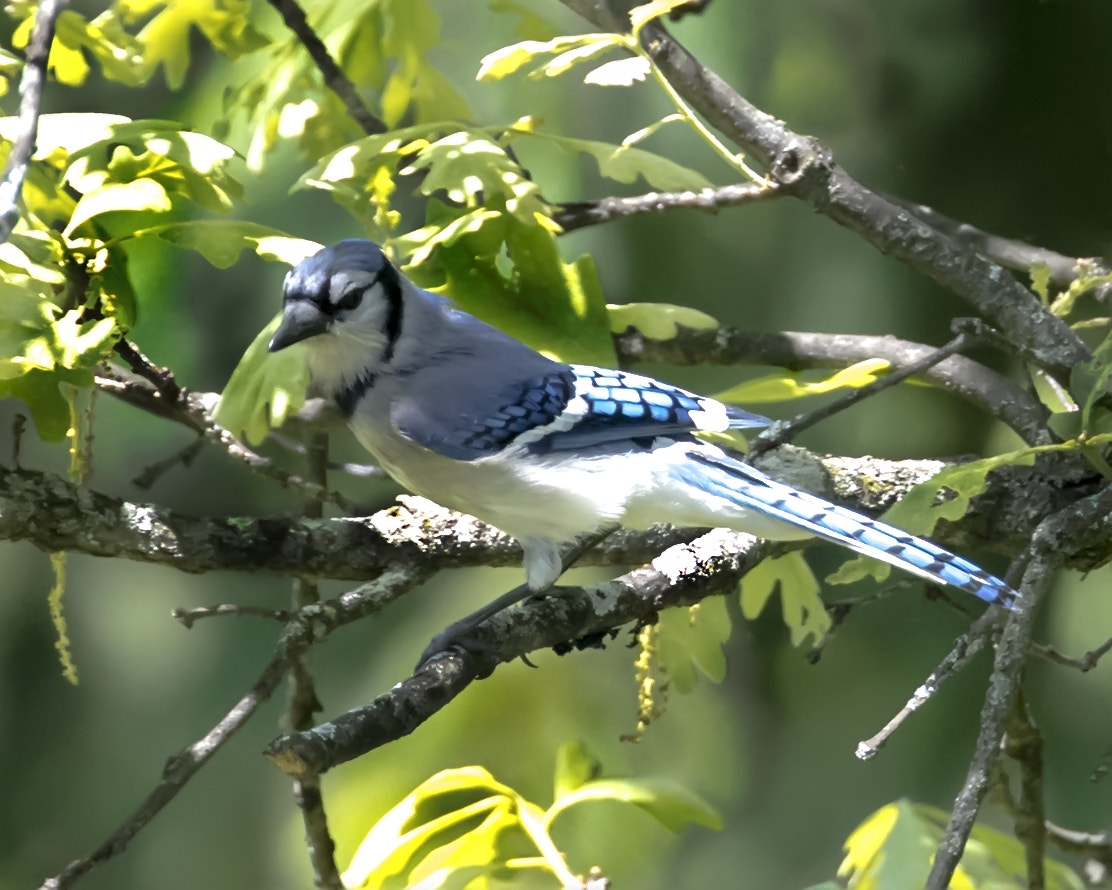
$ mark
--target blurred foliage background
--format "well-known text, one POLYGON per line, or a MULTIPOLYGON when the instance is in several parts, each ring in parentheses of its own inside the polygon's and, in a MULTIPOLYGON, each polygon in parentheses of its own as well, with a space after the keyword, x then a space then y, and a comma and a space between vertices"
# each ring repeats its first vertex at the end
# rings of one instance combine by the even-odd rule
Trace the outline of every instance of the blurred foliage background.
MULTIPOLYGON (((854 746, 886 722, 945 653, 964 619, 908 590, 856 613, 815 665, 791 645, 777 615, 735 624, 726 682, 671 696, 668 711, 637 746, 617 741, 634 726, 633 656, 620 639, 603 651, 505 666, 407 739, 328 774, 323 785, 343 863, 374 819, 435 770, 477 762, 536 801, 548 801, 555 750, 568 740, 583 739, 612 775, 671 775, 721 809, 725 831, 694 828, 673 837, 641 813, 604 804, 571 816, 559 835, 577 871, 602 862, 617 887, 803 887, 833 875, 847 834, 880 805, 903 796, 949 808, 969 759, 987 665, 983 657, 953 682, 868 765, 854 760, 854 746)), ((832 146, 838 161, 869 187, 923 203, 991 231, 1080 256, 1112 253, 1112 98, 1107 67, 1112 5, 1098 0, 720 0, 674 27, 681 41, 752 103, 832 146)), ((252 619, 206 621, 187 631, 169 617, 169 609, 221 602, 285 605, 290 583, 269 576, 187 575, 130 563, 71 556, 66 608, 82 685, 73 688, 61 679, 45 597, 53 581, 47 557, 30 546, 0 543, 0 761, 6 765, 0 810, 0 887, 29 887, 91 849, 147 794, 168 755, 205 732, 256 677, 277 638, 277 627, 252 619)), ((963 311, 957 299, 791 199, 708 213, 680 211, 578 231, 560 240, 565 259, 593 254, 609 301, 648 300, 688 304, 744 329, 886 333, 934 344, 948 339, 948 318, 963 311)), ((85 888, 306 887, 311 879, 288 781, 258 754, 279 728, 282 701, 274 700, 122 855, 82 880, 85 888)), ((246 255, 229 271, 216 271, 192 254, 165 247, 134 271, 143 314, 132 335, 150 357, 195 390, 221 390, 245 346, 279 307, 282 269, 246 255)), ((668 111, 656 90, 584 87, 578 80, 473 82, 481 56, 516 40, 517 16, 495 13, 487 3, 438 0, 447 42, 435 56, 439 69, 467 98, 481 123, 537 113, 558 133, 616 141, 668 111)), ((294 499, 212 449, 142 492, 131 483, 137 471, 188 444, 190 433, 101 397, 96 402, 93 488, 199 515, 279 514, 296 510, 294 499)), ((345 628, 311 656, 327 716, 360 704, 403 677, 434 632, 519 579, 516 571, 481 570, 442 576, 374 621, 345 628)), ((1047 805, 1050 818, 1086 830, 1112 829, 1112 785, 1087 780, 1112 735, 1112 664, 1083 675, 1034 663, 1029 689, 1047 742, 1047 805)), ((800 444, 833 453, 928 457, 987 452, 1011 444, 1006 435, 950 396, 902 386, 805 433, 800 444)), ((222 90, 251 69, 214 56, 198 36, 183 90, 171 92, 158 77, 141 91, 114 85, 93 74, 82 88, 49 87, 46 111, 115 111, 132 117, 173 118, 208 132, 219 114, 222 90)), ((262 172, 241 171, 250 199, 239 215, 324 243, 360 234, 350 218, 322 193, 287 191, 304 168, 293 146, 276 151, 262 172)), ((1077 653, 1101 643, 1089 632, 1095 613, 1112 613, 1101 572, 1084 584, 1066 577, 1044 613, 1045 633, 1060 649, 1077 653)), ((522 157, 552 201, 591 199, 613 192, 585 160, 539 151, 522 157)), ((666 130, 650 147, 721 182, 732 178, 700 145, 666 130)), ((739 371, 656 367, 647 372, 712 392, 739 380, 739 371)), ((335 482, 370 510, 388 504, 396 491, 389 483, 335 482)), ((66 449, 27 440, 22 465, 64 472, 66 449)), ((524 4, 567 34, 588 29, 554 0, 524 4)), ((842 559, 831 547, 807 553, 820 577, 842 559)), ((280 34, 276 13, 257 3, 258 28, 280 34)), ((0 402, 0 430, 9 429, 16 405, 0 402)), ((246 155, 245 133, 232 130, 225 140, 246 155)))

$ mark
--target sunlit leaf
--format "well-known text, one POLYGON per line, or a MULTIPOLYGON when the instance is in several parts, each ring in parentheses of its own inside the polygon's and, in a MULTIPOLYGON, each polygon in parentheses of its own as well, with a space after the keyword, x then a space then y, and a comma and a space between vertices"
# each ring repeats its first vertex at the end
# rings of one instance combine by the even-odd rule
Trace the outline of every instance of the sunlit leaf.
POLYGON ((559 55, 586 46, 604 47, 620 45, 622 40, 618 35, 608 34, 588 34, 572 36, 562 36, 546 41, 527 40, 492 52, 483 58, 476 79, 480 81, 491 81, 500 79, 515 72, 525 65, 546 56, 559 55))
POLYGON ((660 17, 685 4, 688 0, 652 0, 652 2, 633 8, 630 12, 632 30, 635 35, 650 21, 660 17))
POLYGON ((171 202, 164 188, 158 183, 149 179, 139 179, 122 183, 108 183, 92 190, 80 199, 63 234, 69 237, 79 225, 103 213, 123 211, 145 211, 164 212, 171 208, 171 202))
POLYGON ((631 328, 638 330, 648 338, 655 340, 670 340, 678 335, 680 326, 694 330, 715 330, 719 325, 718 321, 710 315, 689 307, 663 303, 629 303, 625 304, 607 304, 612 333, 620 334, 631 328))
POLYGON ((739 384, 715 395, 718 400, 736 404, 747 404, 784 401, 810 396, 825 394, 841 389, 856 389, 872 383, 890 367, 890 363, 882 359, 868 359, 816 380, 807 379, 815 376, 815 372, 777 372, 739 384))
POLYGON ((319 251, 322 247, 318 243, 287 236, 279 230, 253 222, 237 220, 194 220, 137 230, 130 237, 137 239, 155 237, 180 248, 197 251, 216 268, 229 268, 237 262, 243 250, 249 250, 266 259, 282 262, 292 266, 319 251))
POLYGON ((627 58, 610 61, 594 69, 584 77, 584 83, 593 85, 610 86, 629 86, 636 82, 643 81, 651 71, 649 60, 641 56, 634 56, 627 58))

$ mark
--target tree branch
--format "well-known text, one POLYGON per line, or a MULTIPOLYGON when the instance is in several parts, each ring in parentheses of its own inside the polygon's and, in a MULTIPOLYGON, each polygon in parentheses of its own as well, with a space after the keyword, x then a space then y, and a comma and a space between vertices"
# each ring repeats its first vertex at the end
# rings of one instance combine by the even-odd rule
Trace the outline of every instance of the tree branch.
POLYGON ((1028 558, 1016 610, 1010 615, 997 647, 993 670, 982 710, 980 728, 974 755, 964 784, 956 799, 950 819, 934 860, 925 890, 945 890, 959 862, 985 794, 989 788, 992 771, 1000 752, 1000 745, 1019 685, 1020 674, 1029 648, 1037 609, 1056 569, 1064 565, 1076 548, 1078 537, 1107 536, 1112 530, 1112 486, 1065 508, 1040 522, 1027 552, 1028 558))
MULTIPOLYGON (((762 164, 779 187, 854 232, 882 252, 891 255, 964 298, 1031 359, 1061 375, 1089 356, 1089 351, 1065 322, 1051 314, 1028 289, 1018 282, 1001 267, 928 225, 910 212, 864 187, 834 162, 831 150, 813 137, 797 135, 782 122, 752 105, 670 36, 658 21, 642 29, 642 43, 673 88, 705 119, 762 164)), ((629 33, 626 4, 593 0, 562 0, 569 7, 601 29, 629 33)))
MULTIPOLYGON (((0 467, 0 540, 28 541, 49 552, 70 551, 162 565, 193 573, 219 570, 262 572, 359 581, 400 565, 431 564, 437 570, 462 567, 520 565, 521 551, 509 537, 474 518, 445 510, 422 498, 401 497, 400 504, 366 517, 346 517, 320 520, 252 517, 200 518, 100 494, 48 474, 0 467)), ((1031 467, 1008 467, 990 474, 988 487, 959 523, 939 523, 934 539, 958 552, 983 548, 1012 555, 1022 552, 1039 520, 1091 492, 1095 482, 1073 463, 1046 459, 1031 467)), ((756 464, 772 477, 871 514, 884 510, 914 486, 952 465, 941 461, 886 461, 874 458, 818 457, 794 446, 781 446, 756 464)), ((619 531, 585 556, 585 565, 637 565, 677 542, 691 539, 692 531, 658 527, 646 532, 619 531)), ((1085 529, 1070 546, 1069 567, 1084 571, 1105 563, 1112 555, 1110 542, 1085 529)))
POLYGON ((206 735, 191 745, 168 758, 159 782, 136 811, 89 856, 69 863, 62 872, 44 881, 39 890, 60 890, 94 867, 123 852, 130 841, 183 789, 186 784, 275 691, 292 663, 311 646, 323 639, 335 628, 379 611, 407 590, 427 579, 433 571, 421 566, 415 566, 410 570, 400 570, 386 575, 334 601, 303 607, 284 629, 277 645, 275 654, 256 683, 206 735))
POLYGON ((17 137, 13 143, 0 180, 0 243, 7 242, 17 222, 19 213, 18 207, 23 187, 34 150, 50 51, 57 17, 67 4, 67 0, 41 0, 35 15, 35 21, 27 46, 24 66, 19 88, 20 105, 17 137))
POLYGON ((554 595, 526 602, 519 608, 498 615, 476 630, 479 654, 452 649, 431 658, 412 675, 364 707, 357 708, 311 730, 284 734, 271 743, 264 753, 285 772, 294 776, 317 775, 410 733, 446 705, 475 680, 488 676, 501 663, 512 661, 535 650, 554 647, 597 646, 619 626, 653 619, 659 609, 693 604, 710 595, 732 592, 742 576, 768 555, 773 546, 743 533, 716 530, 690 543, 665 550, 652 564, 593 588, 557 588, 554 595))
POLYGON ((640 214, 657 213, 679 208, 692 208, 716 214, 719 208, 751 203, 776 196, 777 188, 761 183, 741 183, 698 191, 670 192, 661 193, 653 192, 631 197, 608 197, 595 201, 562 203, 553 218, 565 232, 640 214))
MULTIPOLYGON (((934 347, 887 336, 800 332, 750 333, 727 327, 702 331, 681 327, 675 336, 666 340, 652 339, 632 327, 614 337, 618 354, 623 365, 651 362, 680 365, 771 365, 793 370, 845 367, 872 357, 887 360, 895 372, 927 359, 935 351, 934 347)), ((1033 396, 1011 380, 964 356, 952 356, 914 375, 914 379, 925 381, 962 397, 1007 424, 1030 445, 1044 440, 1047 409, 1033 396)))
POLYGON ((268 0, 271 6, 278 11, 287 27, 296 35, 321 73, 325 84, 343 103, 349 115, 363 130, 368 136, 386 132, 387 126, 372 114, 363 102, 356 87, 337 64, 322 41, 309 24, 303 10, 295 0, 268 0))

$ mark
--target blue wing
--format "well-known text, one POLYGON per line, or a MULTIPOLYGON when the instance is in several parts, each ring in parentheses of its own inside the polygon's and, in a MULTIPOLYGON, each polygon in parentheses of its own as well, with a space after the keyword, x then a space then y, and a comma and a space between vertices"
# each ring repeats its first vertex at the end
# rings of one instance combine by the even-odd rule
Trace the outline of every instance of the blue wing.
POLYGON ((533 453, 586 449, 626 441, 632 446, 648 444, 657 437, 686 435, 694 431, 768 426, 768 419, 638 374, 581 365, 562 365, 532 354, 545 363, 542 372, 498 387, 477 388, 473 380, 480 374, 488 378, 505 369, 493 368, 477 355, 473 372, 456 360, 450 374, 437 374, 435 386, 430 378, 409 388, 407 398, 396 406, 391 416, 400 432, 427 448, 454 459, 471 460, 492 455, 517 442, 533 453))

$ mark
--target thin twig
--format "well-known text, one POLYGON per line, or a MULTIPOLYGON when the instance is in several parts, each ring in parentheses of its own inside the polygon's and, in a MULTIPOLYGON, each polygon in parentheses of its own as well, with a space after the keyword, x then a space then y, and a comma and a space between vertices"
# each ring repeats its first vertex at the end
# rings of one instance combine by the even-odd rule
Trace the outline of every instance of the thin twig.
POLYGON ((994 665, 982 711, 976 748, 964 784, 955 801, 951 816, 935 857, 925 890, 946 890, 959 862, 989 783, 990 776, 997 758, 1024 662, 1030 647, 1035 616, 1042 597, 1049 586, 1054 572, 1079 545, 1077 540, 1092 534, 1107 534, 1112 522, 1112 487, 1106 487, 1097 493, 1068 506, 1040 523, 1021 561, 1026 563, 1020 597, 1005 626, 996 650, 994 665))
POLYGON ((325 84, 343 103, 350 117, 369 135, 379 134, 387 131, 386 125, 372 114, 363 102, 356 87, 332 57, 327 48, 309 24, 302 8, 295 0, 268 0, 271 6, 279 12, 285 23, 300 41, 321 73, 325 84))
POLYGON ((159 782, 139 807, 89 856, 72 861, 58 874, 45 880, 38 890, 61 890, 96 866, 123 852, 131 840, 183 789, 185 785, 278 688, 294 660, 337 628, 379 611, 399 596, 426 580, 433 573, 428 568, 417 566, 411 570, 397 572, 349 592, 334 600, 305 607, 286 626, 278 640, 275 653, 254 685, 209 732, 196 742, 168 758, 159 782))
POLYGON ((358 506, 337 492, 327 491, 295 474, 287 472, 268 459, 250 449, 228 431, 213 421, 209 410, 202 398, 179 388, 175 399, 169 399, 148 380, 130 377, 116 368, 105 368, 95 377, 96 387, 120 400, 153 414, 182 424, 198 432, 207 440, 216 444, 233 458, 245 464, 254 471, 285 486, 297 488, 311 496, 322 498, 349 514, 360 513, 358 506))
POLYGON ((1032 649, 1033 653, 1047 660, 1061 665, 1075 668, 1082 672, 1088 672, 1097 666, 1102 658, 1112 650, 1112 638, 1109 638, 1100 646, 1083 654, 1079 657, 1072 657, 1061 653, 1051 645, 1032 643, 1032 649))
MULTIPOLYGON (((874 357, 888 361, 894 372, 934 354, 934 347, 888 336, 804 332, 752 333, 729 327, 701 330, 680 327, 672 338, 652 339, 632 327, 614 337, 617 352, 623 365, 645 362, 684 365, 772 365, 798 371, 819 368, 842 368, 874 357)), ((1048 441, 1045 421, 1050 412, 1015 382, 970 359, 955 354, 921 372, 917 378, 961 396, 1011 427, 1029 445, 1043 444, 1048 441)))
POLYGON ((47 72, 47 66, 57 18, 67 4, 67 0, 41 0, 35 15, 35 22, 28 42, 20 85, 19 132, 12 145, 0 181, 0 244, 7 241, 17 223, 22 190, 35 148, 38 124, 47 72))
POLYGON ((214 606, 198 607, 190 609, 179 607, 172 610, 171 617, 178 621, 187 629, 191 629, 195 622, 202 619, 216 617, 240 617, 247 616, 262 617, 275 620, 283 624, 295 618, 295 613, 287 610, 279 610, 236 604, 219 604, 214 606))
MULTIPOLYGON (((335 860, 335 844, 330 832, 324 807, 320 777, 315 775, 294 778, 293 783, 294 799, 302 815, 315 886, 327 890, 342 890, 342 884, 335 860)), ((292 659, 289 672, 290 681, 286 707, 287 724, 295 730, 307 730, 314 724, 315 715, 323 710, 308 663, 308 652, 302 652, 292 659)), ((307 435, 306 454, 306 475, 322 489, 326 489, 329 443, 328 434, 311 430, 307 435)), ((319 587, 316 581, 308 578, 294 579, 292 595, 294 607, 301 610, 320 601, 319 587)), ((324 512, 321 499, 306 497, 302 515, 307 519, 322 519, 324 512)))
POLYGON ((950 651, 923 683, 919 686, 901 710, 875 735, 858 743, 855 752, 856 757, 861 760, 871 759, 909 717, 923 706, 936 694, 943 683, 963 670, 983 648, 993 631, 995 622, 995 612, 989 611, 976 620, 967 632, 959 635, 950 651))
POLYGON ((608 197, 595 201, 562 203, 552 219, 566 232, 635 215, 657 213, 680 208, 692 208, 716 214, 719 208, 751 203, 776 196, 776 187, 763 183, 741 183, 694 191, 651 193, 627 197, 608 197))
POLYGON ((864 386, 855 389, 823 407, 811 412, 799 414, 787 421, 776 421, 751 440, 749 448, 750 459, 789 441, 804 430, 860 402, 917 375, 967 348, 975 340, 969 333, 961 332, 949 343, 917 361, 892 371, 864 386))

